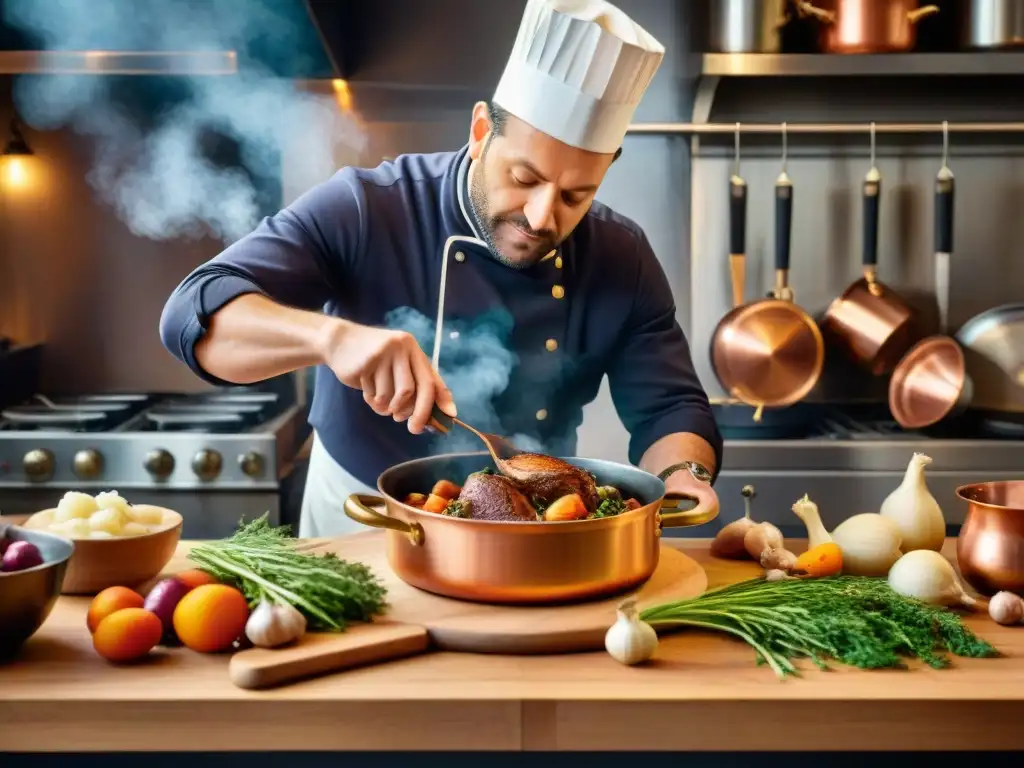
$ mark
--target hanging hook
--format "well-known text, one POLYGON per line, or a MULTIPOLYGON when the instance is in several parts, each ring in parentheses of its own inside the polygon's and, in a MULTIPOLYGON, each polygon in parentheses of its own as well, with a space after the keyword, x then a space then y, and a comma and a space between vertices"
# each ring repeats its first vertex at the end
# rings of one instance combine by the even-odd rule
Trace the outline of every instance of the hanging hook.
POLYGON ((787 122, 783 122, 781 125, 782 145, 782 173, 786 174, 787 170, 788 150, 787 122))
POLYGON ((738 177, 739 175, 739 123, 736 124, 735 147, 733 165, 733 170, 732 175, 738 177))

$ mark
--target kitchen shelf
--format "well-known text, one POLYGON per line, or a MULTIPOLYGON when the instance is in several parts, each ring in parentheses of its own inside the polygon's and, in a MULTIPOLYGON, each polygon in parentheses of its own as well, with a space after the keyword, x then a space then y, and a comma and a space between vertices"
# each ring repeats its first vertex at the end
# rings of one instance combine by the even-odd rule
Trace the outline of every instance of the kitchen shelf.
POLYGON ((1007 52, 991 52, 860 54, 758 54, 704 53, 702 64, 702 75, 706 77, 904 77, 937 75, 942 76, 1003 76, 1024 75, 1024 52, 1013 51, 1007 52))

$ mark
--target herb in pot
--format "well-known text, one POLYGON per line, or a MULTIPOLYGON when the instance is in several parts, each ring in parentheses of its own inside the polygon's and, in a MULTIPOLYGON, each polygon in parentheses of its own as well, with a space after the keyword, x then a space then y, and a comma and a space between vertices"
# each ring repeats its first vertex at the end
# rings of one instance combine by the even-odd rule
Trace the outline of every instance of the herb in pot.
POLYGON ((471 511, 471 501, 456 499, 449 500, 442 514, 453 517, 460 518, 469 518, 471 511))
POLYGON ((295 551, 297 540, 291 536, 289 526, 271 527, 265 514, 252 522, 243 523, 230 538, 197 546, 190 551, 188 557, 217 579, 240 590, 253 607, 266 597, 278 604, 290 604, 305 616, 310 630, 343 630, 349 621, 369 621, 386 607, 386 588, 365 564, 343 561, 332 553, 317 555, 295 551))
POLYGON ((884 579, 849 576, 830 577, 771 580, 759 578, 712 590, 697 598, 652 607, 642 611, 639 618, 655 627, 685 626, 729 633, 747 642, 757 653, 758 663, 767 663, 780 678, 799 673, 792 660, 805 657, 824 670, 829 659, 864 669, 903 667, 905 657, 917 657, 935 669, 950 665, 944 650, 961 657, 982 658, 999 656, 998 650, 972 633, 955 612, 895 594, 884 579))

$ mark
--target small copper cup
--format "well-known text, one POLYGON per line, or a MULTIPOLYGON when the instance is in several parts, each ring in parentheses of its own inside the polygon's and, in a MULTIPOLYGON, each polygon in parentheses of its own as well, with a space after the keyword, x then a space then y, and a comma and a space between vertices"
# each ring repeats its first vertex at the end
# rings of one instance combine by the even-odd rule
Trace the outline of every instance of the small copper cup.
POLYGON ((1009 591, 1024 596, 1024 480, 1007 480, 959 486, 955 494, 969 503, 968 511, 957 540, 957 559, 963 579, 981 594, 991 596, 1000 591, 1009 591))

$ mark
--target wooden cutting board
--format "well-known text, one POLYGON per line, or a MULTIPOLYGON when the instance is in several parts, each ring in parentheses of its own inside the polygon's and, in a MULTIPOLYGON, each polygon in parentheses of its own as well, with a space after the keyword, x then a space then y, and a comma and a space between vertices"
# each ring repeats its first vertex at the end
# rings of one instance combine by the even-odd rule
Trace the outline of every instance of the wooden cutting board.
MULTIPOLYGON (((294 647, 282 649, 250 649, 234 654, 229 668, 232 681, 244 688, 260 688, 306 677, 401 657, 426 650, 429 646, 448 651, 507 654, 547 654, 601 650, 607 630, 615 620, 615 610, 625 595, 573 605, 528 607, 487 605, 446 598, 419 590, 398 579, 387 563, 384 535, 374 532, 339 538, 308 552, 333 552, 343 559, 362 562, 371 568, 387 586, 390 607, 385 617, 371 624, 355 626, 340 634, 308 634, 294 647)), ((634 591, 640 608, 703 594, 708 580, 701 566, 680 551, 662 546, 657 570, 649 581, 634 591)))

